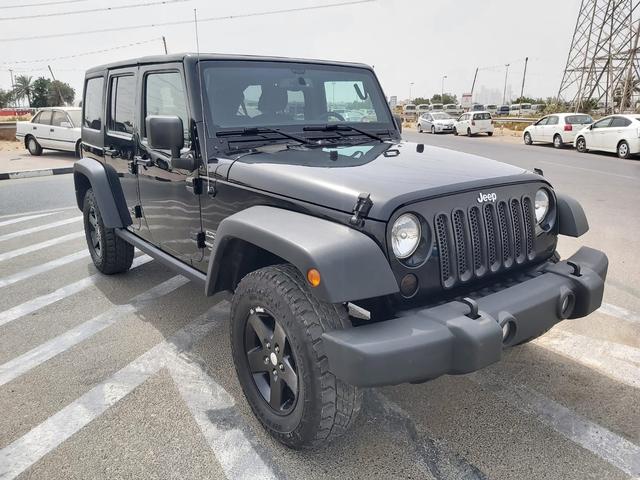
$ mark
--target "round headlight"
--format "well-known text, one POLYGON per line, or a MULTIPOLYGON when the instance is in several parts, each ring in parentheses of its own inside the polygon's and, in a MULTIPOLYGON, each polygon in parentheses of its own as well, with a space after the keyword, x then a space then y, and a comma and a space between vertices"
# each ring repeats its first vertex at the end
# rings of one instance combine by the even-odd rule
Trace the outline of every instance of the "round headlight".
POLYGON ((535 212, 536 220, 538 224, 542 223, 546 217, 549 210, 550 202, 549 193, 544 189, 540 189, 536 192, 535 199, 535 212))
POLYGON ((403 214, 394 222, 391 232, 391 236, 392 248, 395 256, 400 259, 406 258, 412 255, 418 247, 421 236, 421 228, 419 220, 412 214, 403 214))

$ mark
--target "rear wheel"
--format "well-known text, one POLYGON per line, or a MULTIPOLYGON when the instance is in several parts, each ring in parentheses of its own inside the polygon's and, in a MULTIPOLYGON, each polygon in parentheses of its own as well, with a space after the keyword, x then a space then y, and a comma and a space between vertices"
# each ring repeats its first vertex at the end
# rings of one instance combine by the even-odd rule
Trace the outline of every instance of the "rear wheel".
POLYGON ((458 132, 456 127, 454 125, 453 132, 454 136, 458 136, 458 132))
POLYGON ((231 309, 231 347, 237 375, 245 395, 255 415, 274 438, 292 448, 314 447, 331 440, 345 432, 354 422, 361 406, 361 390, 341 381, 330 372, 321 334, 329 330, 346 328, 350 326, 346 310, 343 305, 335 305, 317 300, 299 271, 290 265, 278 265, 257 270, 244 277, 235 291, 231 309))
POLYGON ((523 138, 525 144, 528 145, 532 145, 533 141, 532 142, 532 138, 529 132, 525 132, 523 138))
POLYGON ((86 241, 94 264, 99 271, 106 274, 122 273, 130 269, 134 255, 134 246, 126 242, 115 234, 115 229, 105 227, 92 189, 88 189, 85 195, 83 210, 84 225, 86 241))
POLYGON ((42 148, 35 138, 36 137, 30 136, 29 136, 27 140, 27 148, 30 154, 34 156, 40 156, 42 153, 42 148))
POLYGON ((487 132, 487 134, 490 138, 493 134, 493 132, 487 132))
POLYGON ((467 136, 471 137, 472 135, 471 129, 468 126, 467 131, 467 136))
POLYGON ((423 131, 421 124, 418 124, 417 126, 419 134, 420 133, 424 132, 423 131))
POLYGON ((556 134, 553 138, 553 144, 554 148, 562 148, 564 143, 560 134, 556 134))
POLYGON ((583 153, 587 151, 586 141, 585 141, 584 137, 579 137, 576 141, 576 147, 577 151, 583 153))
POLYGON ((631 155, 629 146, 627 142, 623 140, 618 144, 617 149, 617 153, 618 157, 624 159, 628 159, 631 155))
POLYGON ((435 126, 431 126, 431 133, 433 134, 437 133, 436 132, 435 126))

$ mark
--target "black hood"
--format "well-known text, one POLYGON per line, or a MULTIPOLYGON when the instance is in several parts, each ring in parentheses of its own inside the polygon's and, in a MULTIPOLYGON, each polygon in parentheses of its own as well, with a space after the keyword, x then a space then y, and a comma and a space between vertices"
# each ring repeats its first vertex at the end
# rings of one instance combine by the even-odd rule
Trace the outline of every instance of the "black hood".
POLYGON ((369 193, 373 204, 367 217, 387 221, 395 209, 403 205, 434 196, 487 187, 536 180, 542 178, 521 168, 474 155, 441 148, 407 142, 391 143, 372 143, 343 147, 294 147, 274 146, 261 151, 238 157, 227 173, 229 181, 243 184, 268 192, 312 203, 351 214, 359 193, 369 193), (331 152, 337 150, 338 155, 331 152))

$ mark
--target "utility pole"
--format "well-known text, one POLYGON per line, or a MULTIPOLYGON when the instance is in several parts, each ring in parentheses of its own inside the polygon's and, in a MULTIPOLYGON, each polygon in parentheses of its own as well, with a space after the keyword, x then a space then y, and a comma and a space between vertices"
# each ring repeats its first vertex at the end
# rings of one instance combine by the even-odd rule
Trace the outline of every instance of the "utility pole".
MULTIPOLYGON (((65 103, 60 89, 58 84, 56 83, 56 88, 58 92, 60 98, 61 106, 64 106, 65 103)), ((54 82, 56 82, 56 81, 55 77, 51 68, 49 64, 48 67, 54 82)))
POLYGON ((409 101, 411 104, 412 96, 412 87, 414 84, 414 82, 410 82, 409 85, 409 101))
POLYGON ((505 64, 506 69, 505 73, 505 77, 503 93, 503 105, 507 104, 506 103, 506 90, 507 84, 508 72, 510 64, 505 64))
POLYGON ((475 71, 474 78, 472 83, 471 92, 471 100, 473 100, 473 94, 476 81, 479 68, 478 66, 475 71))
POLYGON ((165 36, 162 36, 162 39, 164 50, 165 55, 168 54, 166 40, 165 36))
POLYGON ((444 106, 444 81, 447 77, 447 75, 443 75, 442 79, 441 92, 441 102, 444 106))
POLYGON ((520 96, 522 99, 524 90, 526 74, 528 61, 528 57, 526 57, 525 60, 523 75, 522 81, 521 92, 520 96))
POLYGON ((17 107, 16 103, 17 99, 15 96, 15 86, 14 81, 13 70, 11 69, 9 69, 10 74, 11 78, 12 91, 13 103, 14 108, 17 107))

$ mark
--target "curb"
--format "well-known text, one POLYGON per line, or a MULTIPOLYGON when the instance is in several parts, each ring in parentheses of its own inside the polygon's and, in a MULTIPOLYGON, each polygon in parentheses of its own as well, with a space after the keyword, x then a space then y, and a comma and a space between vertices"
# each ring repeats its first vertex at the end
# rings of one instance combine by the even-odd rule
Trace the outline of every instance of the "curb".
POLYGON ((73 173, 73 167, 59 167, 61 168, 47 169, 43 169, 23 171, 3 173, 0 173, 0 180, 4 180, 26 178, 45 176, 57 175, 73 173))

